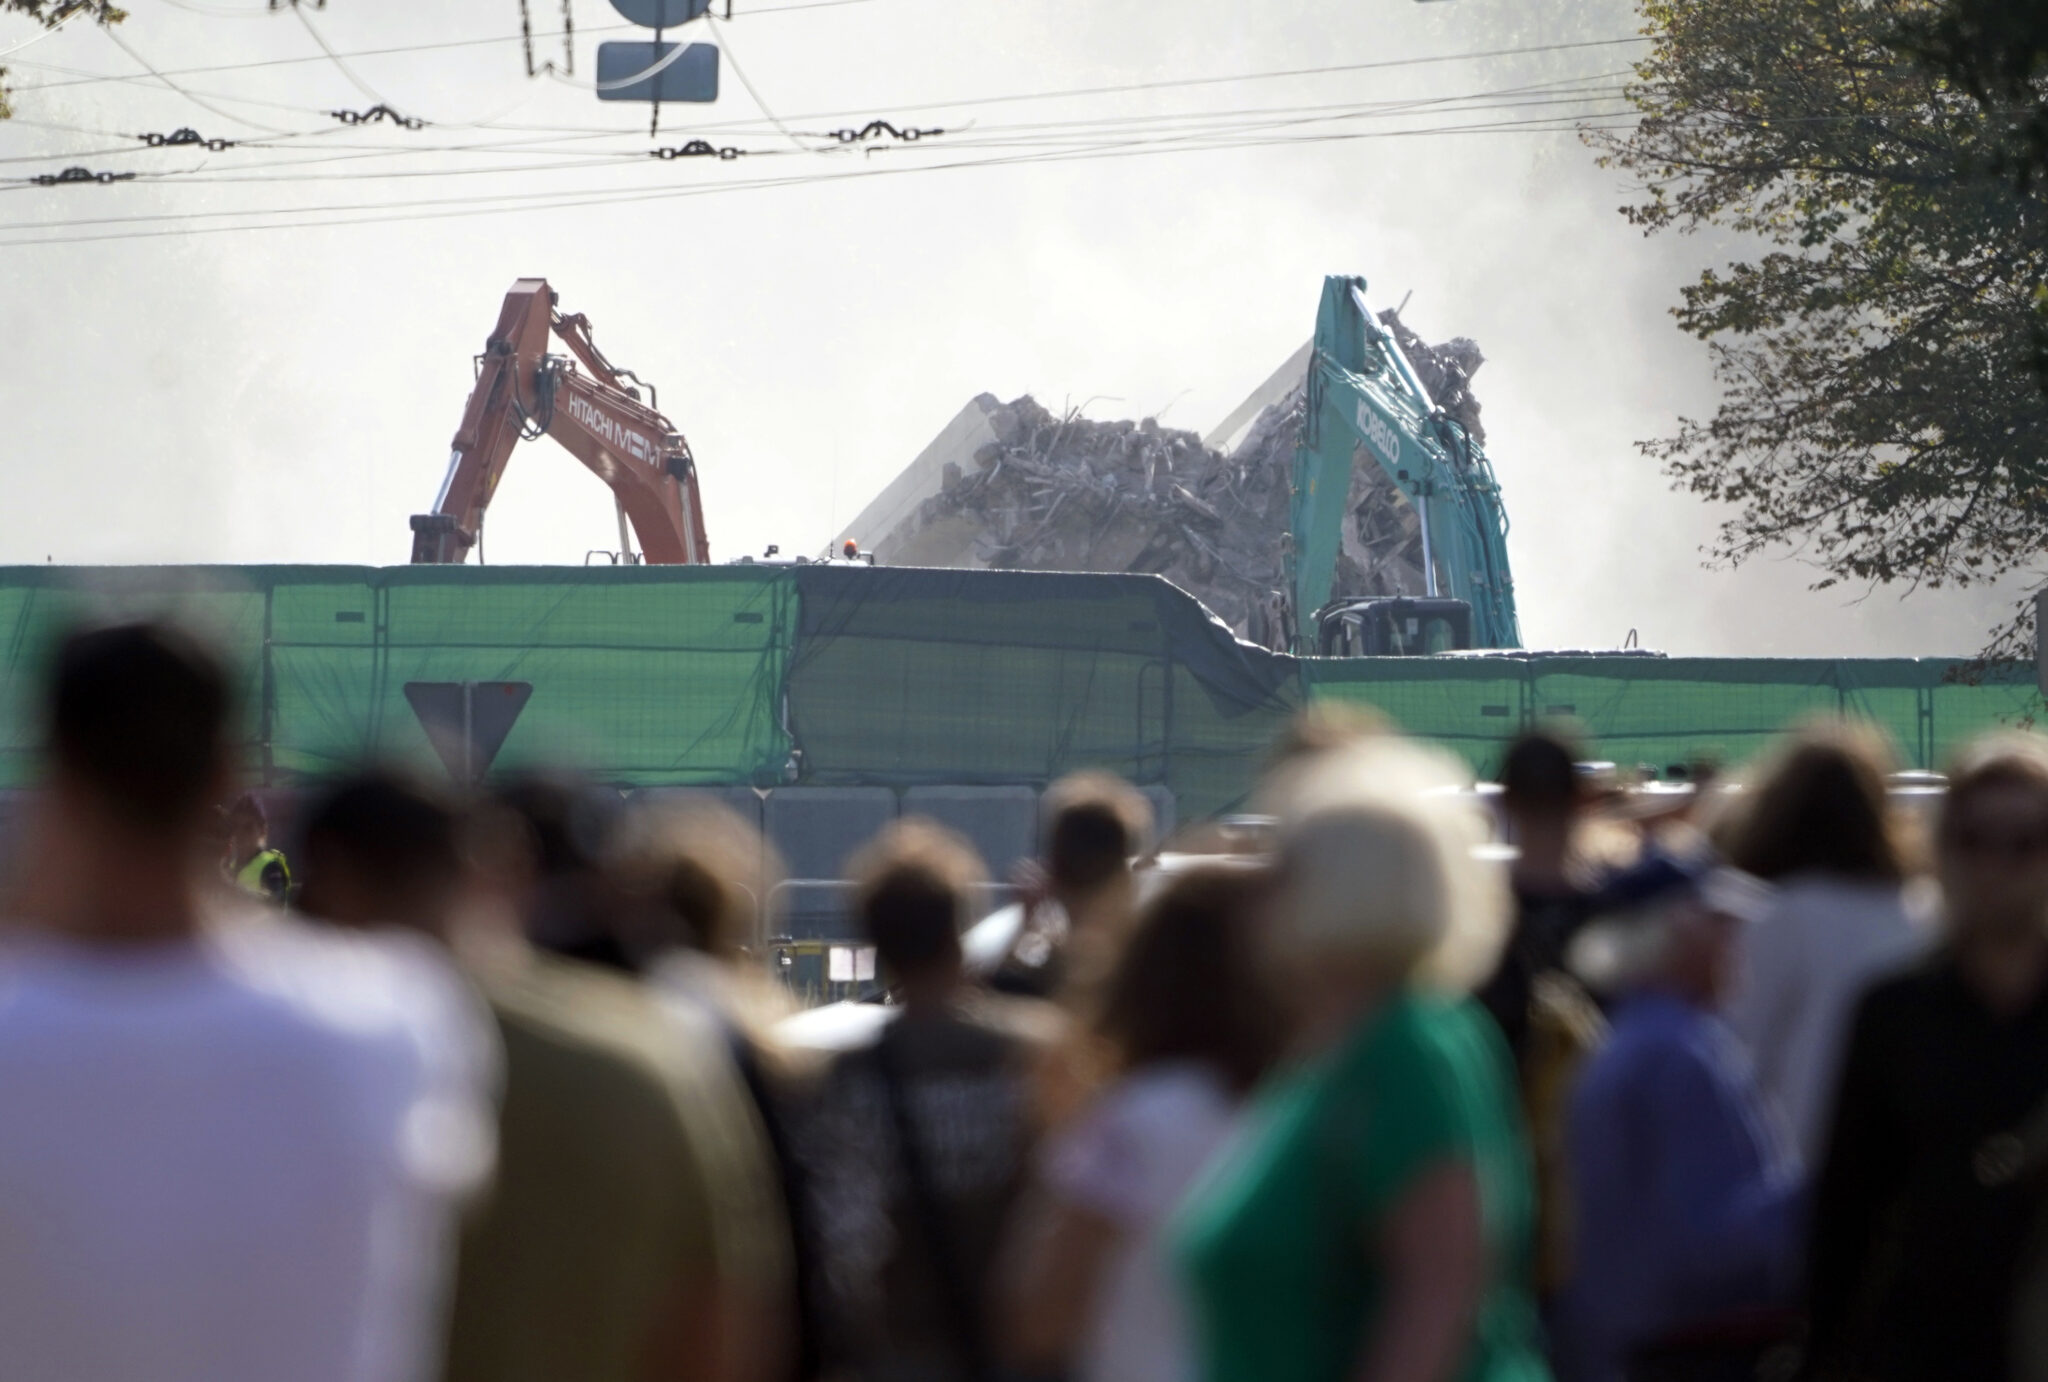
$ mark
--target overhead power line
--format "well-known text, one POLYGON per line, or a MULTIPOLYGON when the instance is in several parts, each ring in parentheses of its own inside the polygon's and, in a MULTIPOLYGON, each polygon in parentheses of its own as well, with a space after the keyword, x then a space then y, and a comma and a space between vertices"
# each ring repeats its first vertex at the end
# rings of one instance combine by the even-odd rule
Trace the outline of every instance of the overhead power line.
POLYGON ((344 59, 331 48, 307 15, 303 6, 292 4, 290 8, 291 12, 326 57, 351 85, 380 107, 389 109, 393 104, 382 94, 360 78, 344 59))
MULTIPOLYGON (((1385 120, 1414 115, 1526 111, 1540 106, 1569 107, 1577 116, 1605 115, 1626 89, 1611 80, 1628 74, 1624 69, 1529 84, 1422 98, 1185 110, 969 125, 954 129, 949 145, 974 148, 1083 147, 1108 135, 1138 131, 1215 133, 1356 120, 1385 120)), ((242 148, 286 151, 286 158, 252 162, 237 159, 216 170, 211 164, 144 172, 145 179, 216 184, 392 179, 425 176, 498 175, 636 163, 652 151, 640 146, 592 150, 578 156, 558 146, 622 137, 610 131, 565 135, 451 143, 353 144, 326 137, 315 148, 296 137, 239 140, 242 148), (564 154, 551 163, 476 167, 374 170, 337 174, 272 173, 321 165, 453 154, 499 159, 523 153, 564 154)), ((861 130, 818 130, 801 136, 819 141, 820 153, 845 153, 861 130)), ((21 123, 94 136, 147 142, 151 136, 30 120, 21 123)), ((40 162, 108 153, 96 147, 1 159, 0 163, 40 162)), ((887 120, 871 120, 865 128, 881 134, 897 128, 887 120)), ((943 129, 910 126, 921 135, 943 129)), ((110 152, 144 152, 135 146, 110 152)))
POLYGON ((101 31, 132 60, 165 87, 187 100, 212 113, 246 126, 274 133, 285 133, 286 131, 251 120, 215 105, 192 91, 182 88, 169 76, 158 70, 117 33, 114 26, 104 26, 101 31))
POLYGON ((56 24, 49 26, 5 49, 0 49, 0 58, 4 58, 45 40, 61 30, 86 10, 76 8, 62 17, 56 24))
MULTIPOLYGON (((236 225, 186 225, 192 232, 266 228, 263 218, 278 218, 274 224, 350 224, 475 212, 466 208, 544 209, 773 186, 846 176, 1131 156, 1142 154, 1448 134, 1542 133, 1610 117, 1622 87, 1588 87, 1626 73, 1602 73, 1524 87, 1397 102, 1330 103, 1232 111, 1189 110, 961 127, 947 120, 948 144, 975 155, 943 163, 900 156, 886 168, 820 172, 815 178, 787 177, 688 186, 557 188, 411 202, 370 202, 317 207, 259 207, 190 215, 193 220, 242 222, 236 225), (1513 112, 1522 118, 1411 128, 1359 130, 1332 126, 1430 109, 1447 116, 1513 112), (305 218, 324 215, 344 219, 314 223, 305 218)), ((310 163, 389 159, 433 152, 495 157, 564 142, 634 136, 630 130, 499 124, 497 117, 465 126, 541 135, 488 144, 322 145, 333 154, 250 163, 237 156, 216 171, 197 167, 139 171, 142 179, 166 184, 353 181, 446 174, 450 169, 373 169, 329 175, 296 172, 310 163)), ((1212 87, 1221 84, 1312 77, 1574 50, 1601 50, 1643 40, 1618 38, 1074 88, 1006 93, 923 104, 940 110, 1212 87)), ((252 148, 276 148, 322 131, 284 130, 222 112, 115 38, 150 77, 81 75, 90 78, 157 85, 270 137, 235 141, 252 148)), ((828 145, 829 131, 802 136, 790 122, 841 118, 874 119, 874 108, 779 117, 754 93, 762 118, 704 123, 691 133, 771 125, 796 149, 809 137, 826 146, 818 152, 850 153, 847 145, 828 145)), ((542 173, 641 164, 648 150, 594 149, 544 162, 458 169, 459 173, 482 176, 542 173)), ((158 212, 105 223, 166 226, 183 216, 158 212)), ((47 221, 0 227, 17 236, 86 222, 47 221)), ((318 115, 308 108, 222 94, 212 98, 318 115)), ((308 24, 326 62, 341 56, 308 24)), ((83 151, 43 155, 50 160, 84 157, 83 151)), ((44 243, 15 237, 0 244, 44 243)))
MULTIPOLYGON (((1577 50, 1603 48, 1648 42, 1647 38, 1632 36, 1612 39, 1494 49, 1419 57, 1381 60, 1154 81, 900 104, 913 107, 952 109, 986 105, 1189 88, 1238 82, 1341 74, 1577 50)), ((827 118, 850 112, 831 112, 790 117, 794 119, 827 118)))
MULTIPOLYGON (((864 117, 880 106, 902 111, 934 111, 1105 95, 1117 95, 1307 76, 1321 76, 1587 49, 1601 49, 1649 40, 1635 37, 1621 38, 1338 64, 1307 68, 1270 70, 1080 88, 1060 88, 950 99, 876 101, 861 107, 806 111, 782 116, 786 123, 864 117)), ((501 125, 504 130, 555 133, 628 132, 609 127, 550 125, 501 125)), ((693 127, 696 132, 738 130, 760 122, 750 119, 702 122, 693 127)))
POLYGON ((747 75, 731 45, 729 37, 708 12, 703 18, 717 36, 726 61, 758 110, 793 146, 801 149, 805 147, 768 105, 747 75))
MULTIPOLYGON (((1492 49, 1294 69, 1284 69, 1081 88, 1064 88, 996 96, 891 103, 900 107, 933 106, 952 108, 1012 101, 1041 100, 1128 93, 1235 82, 1392 69, 1648 43, 1648 38, 1629 36, 1610 39, 1492 49)), ((518 34, 350 51, 339 55, 348 58, 382 56, 523 41, 518 34)), ((159 77, 183 77, 326 61, 325 56, 298 56, 237 63, 165 69, 159 77)), ((38 84, 37 90, 52 90, 103 82, 131 82, 137 79, 126 75, 85 72, 43 64, 25 64, 66 72, 72 79, 38 84)), ((851 110, 802 113, 788 119, 835 118, 860 112, 851 110)), ((609 32, 636 27, 631 25, 586 27, 586 32, 609 32)), ((814 0, 822 4, 873 3, 869 0, 814 0)), ((214 99, 242 99, 224 96, 216 94, 214 99)), ((577 127, 575 132, 586 132, 590 127, 577 127)))
POLYGON ((1582 125, 1548 117, 1525 121, 1496 121, 1405 130, 1348 131, 1190 142, 1187 136, 1129 140, 1085 150, 1054 150, 924 164, 860 164, 845 172, 819 172, 648 189, 586 189, 414 199, 379 203, 341 203, 302 207, 145 214, 68 220, 0 223, 0 233, 106 225, 155 224, 162 228, 92 236, 63 235, 46 238, 0 238, 0 247, 252 230, 396 222, 623 204, 972 168, 1096 161, 1171 152, 1197 152, 1459 134, 1536 133, 1568 132, 1582 125), (233 226, 191 225, 193 221, 259 216, 295 218, 233 226), (339 218, 325 221, 297 219, 338 214, 339 218), (365 212, 401 212, 396 215, 359 215, 365 212))
MULTIPOLYGON (((1214 134, 1362 120, 1385 121, 1408 116, 1524 112, 1546 107, 1588 117, 1605 114, 1622 99, 1623 88, 1609 80, 1624 73, 1612 72, 1536 84, 1422 98, 1175 111, 968 126, 951 131, 949 146, 978 148, 1052 146, 1084 147, 1107 136, 1137 132, 1214 134)), ((246 140, 250 148, 306 149, 282 159, 144 172, 145 179, 220 185, 322 181, 363 181, 431 176, 499 175, 621 165, 643 161, 651 151, 641 147, 597 149, 578 154, 551 146, 613 137, 609 135, 574 135, 546 139, 406 145, 350 145, 328 140, 317 147, 246 140), (552 162, 456 168, 441 167, 320 174, 287 171, 328 164, 457 153, 497 158, 543 152, 564 154, 552 162)), ((868 131, 909 144, 943 132, 941 127, 903 129, 877 118, 862 128, 805 132, 800 137, 818 141, 820 153, 847 153, 868 131)), ((83 149, 2 162, 85 157, 83 149)), ((106 131, 80 131, 122 138, 149 138, 106 131)))
MULTIPOLYGON (((786 186, 801 186, 838 179, 884 175, 891 172, 932 171, 998 166, 1023 162, 1042 163, 1084 161, 1079 155, 1065 154, 1051 156, 1039 154, 929 166, 922 168, 866 169, 856 173, 785 178, 748 184, 724 183, 606 198, 571 199, 511 208, 490 206, 391 216, 348 216, 322 220, 279 221, 244 225, 147 230, 83 236, 69 234, 39 239, 29 238, 0 240, 0 247, 83 244, 244 231, 320 229, 362 225, 419 222, 501 214, 507 210, 536 212, 574 209, 786 186)), ((1274 140, 1173 150, 1137 150, 1136 155, 1157 152, 1204 152, 1227 148, 1253 148, 1276 143, 1321 142, 1359 136, 1326 136, 1313 141, 1274 140)), ((1569 132, 1572 126, 1548 125, 1531 133, 1569 132)), ((1111 158, 1135 155, 1103 152, 1093 157, 1111 158)), ((1450 131, 1414 131, 1418 134, 1454 132, 1450 131)), ((1496 132, 1475 129, 1470 132, 1496 132)))

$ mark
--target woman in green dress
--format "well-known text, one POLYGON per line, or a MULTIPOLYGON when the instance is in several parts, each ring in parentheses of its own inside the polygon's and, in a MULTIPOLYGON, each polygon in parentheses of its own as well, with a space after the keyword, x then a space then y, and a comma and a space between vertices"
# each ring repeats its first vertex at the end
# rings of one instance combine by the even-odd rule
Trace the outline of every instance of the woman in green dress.
POLYGON ((1506 906, 1497 872, 1471 858, 1484 833, 1469 797, 1443 790, 1446 766, 1421 748, 1386 740, 1328 756, 1305 770, 1287 791, 1270 940, 1298 1021, 1294 1058, 1257 1095, 1234 1151, 1185 1208, 1178 1223, 1181 1264, 1193 1305, 1204 1382, 1546 1382, 1527 1282, 1534 1194, 1504 1041, 1461 987, 1488 966, 1506 906))

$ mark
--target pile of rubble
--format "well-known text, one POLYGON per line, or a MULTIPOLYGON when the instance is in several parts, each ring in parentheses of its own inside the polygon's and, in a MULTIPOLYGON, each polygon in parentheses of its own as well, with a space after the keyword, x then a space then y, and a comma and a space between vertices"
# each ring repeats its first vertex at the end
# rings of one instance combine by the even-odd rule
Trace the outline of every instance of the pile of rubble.
POLYGON ((1473 440, 1483 446, 1485 439, 1480 404, 1472 392, 1471 378, 1485 361, 1478 344, 1469 337, 1458 337, 1431 347, 1401 321, 1395 310, 1380 311, 1378 320, 1390 329, 1434 403, 1462 426, 1473 440))
POLYGON ((1029 395, 1004 404, 985 394, 975 401, 994 436, 963 459, 944 462, 939 491, 923 500, 907 527, 940 531, 964 521, 970 548, 949 564, 1015 569, 1159 573, 1194 594, 1236 630, 1263 635, 1270 612, 1259 610, 1281 586, 1280 538, 1287 525, 1292 447, 1241 447, 1235 458, 1206 447, 1196 433, 1159 426, 1155 419, 1104 421, 1051 412, 1029 395))
MULTIPOLYGON (((1191 432, 1163 427, 1155 419, 1099 421, 1051 411, 1028 395, 1004 404, 987 393, 978 397, 858 521, 883 563, 1066 571, 1158 573, 1190 592, 1246 640, 1277 648, 1285 643, 1280 614, 1294 456, 1305 407, 1305 389, 1300 385, 1261 411, 1228 455, 1191 432)), ((1355 467, 1333 595, 1420 594, 1425 586, 1416 516, 1378 466, 1361 460, 1355 467)), ((1385 320, 1437 403, 1480 439, 1479 410, 1469 380, 1484 358, 1469 339, 1428 347, 1388 312, 1385 320)))

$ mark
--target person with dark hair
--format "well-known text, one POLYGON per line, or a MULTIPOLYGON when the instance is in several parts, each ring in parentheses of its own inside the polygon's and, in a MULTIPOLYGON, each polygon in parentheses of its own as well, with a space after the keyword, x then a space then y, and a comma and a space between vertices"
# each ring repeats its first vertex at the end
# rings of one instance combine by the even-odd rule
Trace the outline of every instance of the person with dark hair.
POLYGON ((1936 869, 1944 897, 1938 944, 1921 962, 1868 987, 1854 1010, 1817 1183, 1809 1252, 1810 1372, 1814 1377, 1998 1382, 2039 1373, 2014 1370, 2016 1281, 2039 1229, 2039 1130, 2048 1108, 2048 744, 2034 734, 2004 734, 1971 746, 1954 765, 1935 836, 1936 869))
POLYGON ((1146 909, 1105 984, 1092 1027, 1110 1051, 1113 1080, 1078 1119, 1055 1135, 1039 1159, 1047 1204, 1023 1226, 1024 1263, 1014 1309, 1015 1348, 1031 1374, 1073 1376, 1085 1382, 1183 1382, 1192 1375, 1192 1351, 1164 1238, 1167 1222, 1233 1127, 1237 1106, 1275 1058, 1284 1032, 1280 1006, 1258 962, 1251 929, 1267 880, 1254 869, 1212 864, 1174 879, 1146 909))
POLYGON ((1131 862, 1144 849, 1153 824, 1149 803, 1132 786, 1110 773, 1090 771, 1070 775, 1049 786, 1041 803, 1043 821, 1041 862, 1024 872, 1018 931, 1007 958, 990 981, 998 991, 1036 997, 1070 997, 1098 980, 1127 932, 1134 903, 1131 862))
POLYGON ((641 987, 605 970, 545 955, 524 941, 512 910, 475 885, 471 853, 484 853, 499 876, 533 866, 515 856, 527 841, 519 819, 501 811, 468 819, 430 790, 393 771, 370 771, 336 785, 314 806, 305 826, 305 912, 349 929, 410 929, 459 954, 496 1021, 504 1055, 497 1183, 463 1233, 450 1311, 443 1382, 492 1382, 512 1375, 624 1382, 644 1378, 763 1379, 785 1258, 779 1212, 759 1136, 720 1032, 709 1024, 664 1012, 641 987))
POLYGON ((813 1379, 823 1369, 825 1325, 821 1317, 817 1242, 805 1169, 798 1147, 814 1069, 775 1029, 795 1009, 790 994, 750 949, 758 940, 757 904, 772 897, 783 867, 773 846, 739 815, 716 800, 700 799, 635 806, 608 846, 607 867, 621 900, 621 935, 651 988, 665 1004, 681 1006, 716 1027, 732 1054, 763 1130, 781 1191, 793 1268, 787 1377, 813 1379))
POLYGON ((841 1055, 826 1075, 806 1146, 827 1316, 832 1329, 829 1361, 853 1377, 875 1381, 992 1378, 996 1349, 991 1316, 994 1266, 1005 1220, 1021 1186, 1034 1136, 1028 1075, 1045 1036, 1018 1001, 977 994, 965 981, 960 937, 981 862, 968 842, 929 821, 906 817, 886 830, 854 860, 854 913, 896 998, 895 1016, 870 1043, 841 1055))
POLYGON ((269 843, 270 824, 267 810, 258 796, 246 792, 224 812, 226 835, 222 869, 226 878, 246 893, 268 899, 272 904, 283 905, 289 897, 292 881, 289 865, 284 852, 269 843))
POLYGON ((571 774, 531 772, 515 776, 494 791, 495 804, 520 818, 529 841, 528 887, 518 906, 527 938, 542 951, 626 973, 634 973, 634 964, 615 928, 614 899, 608 895, 602 860, 606 839, 621 805, 618 793, 571 774))
POLYGON ((1906 864, 1886 795, 1890 748, 1877 730, 1842 723, 1811 726, 1791 738, 1751 788, 1728 835, 1731 863, 1778 886, 1771 905, 1742 939, 1737 973, 1724 1015, 1751 1052, 1760 1086, 1810 1164, 1819 1160, 1851 1007, 1871 977, 1905 963, 1920 949, 1931 927, 1908 905, 1906 864))
POLYGON ((1474 993, 1499 1025, 1519 1065, 1526 1063, 1539 982, 1563 974, 1565 949, 1585 917, 1592 884, 1578 849, 1585 799, 1577 769, 1575 744, 1557 732, 1541 730, 1526 734, 1509 745, 1500 773, 1501 805, 1508 840, 1517 852, 1509 872, 1516 911, 1507 943, 1495 972, 1474 993))
POLYGON ((1473 994, 1501 1030, 1515 1063, 1521 1107, 1532 1150, 1537 1184, 1535 1281, 1539 1299, 1547 1300, 1560 1288, 1567 1273, 1571 1192, 1564 1146, 1569 1095, 1583 1065, 1604 1035, 1605 1023, 1595 1003, 1564 963, 1568 946, 1588 916, 1598 880, 1586 860, 1581 838, 1592 797, 1578 765, 1578 745, 1555 729, 1528 732, 1508 746, 1500 774, 1500 812, 1506 838, 1517 851, 1508 873, 1514 909, 1509 934, 1493 972, 1473 994))
POLYGON ((464 862, 458 809, 428 788, 398 773, 371 769, 333 785, 312 803, 301 830, 309 878, 299 897, 300 909, 310 917, 353 928, 400 927, 446 943, 450 938, 462 892, 464 862))
POLYGON ((415 944, 315 930, 285 917, 259 921, 218 882, 213 805, 232 783, 235 706, 227 673, 209 650, 167 624, 132 624, 73 635, 58 650, 47 692, 47 765, 26 915, 0 946, 0 1197, 0 1369, 11 1382, 400 1382, 431 1370, 453 1219, 491 1165, 489 1028, 449 969, 415 944))

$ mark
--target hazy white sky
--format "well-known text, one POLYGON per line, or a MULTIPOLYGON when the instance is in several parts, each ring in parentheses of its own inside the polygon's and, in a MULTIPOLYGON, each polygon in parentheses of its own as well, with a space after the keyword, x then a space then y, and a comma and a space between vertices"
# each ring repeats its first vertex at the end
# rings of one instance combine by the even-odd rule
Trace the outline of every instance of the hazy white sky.
MULTIPOLYGON (((1808 592, 1809 569, 1773 560, 1731 574, 1698 567, 1718 516, 1667 484, 1632 445, 1713 406, 1706 357, 1668 318, 1678 284, 1718 249, 1702 240, 1644 241, 1615 212, 1626 191, 1572 136, 1518 129, 1416 134, 1616 106, 1420 107, 1402 117, 1332 118, 1339 103, 1437 101, 1619 72, 1632 46, 1278 77, 1260 74, 1629 36, 1635 23, 1621 0, 1270 0, 856 0, 737 0, 733 22, 689 37, 728 45, 724 92, 716 106, 664 112, 664 145, 696 135, 751 151, 739 160, 646 160, 646 108, 599 102, 588 88, 526 75, 517 40, 371 56, 360 51, 517 36, 519 0, 335 0, 305 16, 348 68, 326 59, 301 19, 262 0, 132 0, 121 46, 81 23, 7 57, 19 121, 0 125, 0 179, 84 166, 179 175, 89 187, 0 181, 0 562, 404 562, 408 515, 431 505, 480 347, 515 276, 546 275, 613 358, 651 380, 698 455, 714 556, 822 546, 976 392, 1210 428, 1310 334, 1322 275, 1358 271, 1426 337, 1475 336, 1489 360, 1477 383, 1514 530, 1509 542, 1531 646, 1612 646, 1630 629, 1671 652, 1738 655, 1931 654, 1972 651, 2005 600, 1991 593, 1808 592), (832 151, 811 134, 861 122, 858 115, 951 130, 910 150, 832 151), (136 152, 119 136, 185 127, 273 147, 136 152), (320 111, 373 104, 357 83, 430 126, 344 128, 320 111), (1187 152, 1192 120, 1242 111, 1230 137, 1261 145, 1187 152), (147 78, 140 58, 214 109, 147 78)), ((618 540, 608 491, 545 441, 522 447, 493 506, 485 544, 491 562, 575 563, 618 540)), ((577 81, 588 83, 599 38, 630 38, 605 0, 574 0, 577 81)), ((536 29, 558 31, 562 0, 530 0, 536 29)), ((36 35, 25 21, 0 17, 0 53, 36 35)))

